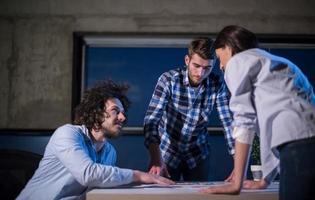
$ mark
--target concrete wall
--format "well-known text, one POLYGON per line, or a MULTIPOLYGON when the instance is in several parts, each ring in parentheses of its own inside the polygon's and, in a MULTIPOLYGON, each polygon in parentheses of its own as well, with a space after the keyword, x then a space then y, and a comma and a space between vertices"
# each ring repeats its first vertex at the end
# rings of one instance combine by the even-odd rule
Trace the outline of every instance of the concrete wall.
POLYGON ((72 48, 72 32, 77 31, 102 32, 115 32, 119 33, 128 32, 199 33, 217 33, 224 25, 235 24, 244 26, 257 33, 311 34, 315 34, 315 1, 311 0, 266 0, 262 1, 242 0, 234 1, 222 0, 99 0, 0 0, 0 120, 0 128, 29 128, 52 129, 71 120, 72 48))
MULTIPOLYGON (((18 129, 22 128, 39 129, 53 129, 62 124, 70 122, 71 118, 72 56, 72 42, 73 32, 80 31, 110 33, 216 33, 225 26, 231 24, 242 25, 257 33, 278 34, 315 34, 315 0, 265 0, 261 1, 245 0, 133 0, 0 0, 0 129, 18 129)), ((146 170, 148 159, 147 153, 143 145, 143 135, 132 136, 128 135, 113 142, 118 152, 118 166, 146 170)), ((17 135, 10 132, 1 132, 0 139, 0 148, 23 150, 42 154, 51 135, 17 135)), ((229 174, 232 167, 231 157, 227 153, 223 135, 211 136, 211 168, 213 180, 222 180, 229 174)))

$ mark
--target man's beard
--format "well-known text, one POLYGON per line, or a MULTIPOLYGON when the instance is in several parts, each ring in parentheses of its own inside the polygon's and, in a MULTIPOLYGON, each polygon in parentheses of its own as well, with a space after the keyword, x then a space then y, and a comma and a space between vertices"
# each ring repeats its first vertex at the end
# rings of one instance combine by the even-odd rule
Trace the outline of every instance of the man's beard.
POLYGON ((104 134, 105 137, 109 139, 111 139, 118 138, 120 135, 120 131, 115 132, 111 131, 106 131, 104 134))

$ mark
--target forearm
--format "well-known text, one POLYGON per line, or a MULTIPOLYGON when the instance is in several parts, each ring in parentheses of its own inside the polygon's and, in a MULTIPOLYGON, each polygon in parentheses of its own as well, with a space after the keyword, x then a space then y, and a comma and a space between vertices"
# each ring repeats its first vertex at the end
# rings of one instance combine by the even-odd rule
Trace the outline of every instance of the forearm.
POLYGON ((137 170, 133 170, 133 182, 143 182, 141 181, 142 177, 142 172, 137 170))
POLYGON ((144 142, 146 149, 147 147, 150 152, 149 147, 152 144, 159 144, 160 142, 160 137, 158 131, 158 127, 157 123, 151 123, 149 124, 145 124, 144 127, 144 142))
POLYGON ((167 104, 168 104, 169 94, 168 79, 167 81, 164 73, 159 79, 153 94, 144 118, 144 124, 145 142, 145 146, 148 148, 151 143, 160 143, 160 137, 158 129, 160 122, 162 119, 163 113, 167 104))
POLYGON ((201 192, 207 193, 224 194, 239 194, 242 188, 243 183, 243 179, 247 162, 248 154, 250 145, 236 141, 235 147, 234 164, 234 168, 233 177, 229 184, 220 185, 218 186, 214 186, 207 188, 201 190, 201 192))
POLYGON ((148 148, 150 156, 151 162, 151 164, 158 164, 160 165, 162 160, 161 156, 160 147, 159 149, 159 144, 153 143, 151 143, 148 148))
POLYGON ((240 142, 236 140, 235 146, 234 165, 234 179, 236 187, 240 190, 241 190, 243 180, 246 166, 248 158, 248 154, 250 146, 249 144, 243 143, 240 142))

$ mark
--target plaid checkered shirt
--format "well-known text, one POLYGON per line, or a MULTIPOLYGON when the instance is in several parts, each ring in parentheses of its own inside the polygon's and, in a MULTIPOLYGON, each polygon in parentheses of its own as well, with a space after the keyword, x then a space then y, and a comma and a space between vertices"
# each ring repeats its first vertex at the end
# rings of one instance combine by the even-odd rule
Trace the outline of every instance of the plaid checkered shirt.
POLYGON ((232 114, 229 109, 229 93, 225 84, 222 74, 216 74, 213 72, 202 82, 198 88, 190 87, 187 68, 186 67, 168 71, 162 74, 159 78, 146 113, 144 121, 145 144, 147 148, 151 143, 155 143, 159 144, 163 160, 165 163, 175 169, 182 161, 186 162, 190 169, 195 167, 200 159, 204 159, 209 153, 208 135, 207 128, 210 114, 215 105, 224 128, 225 136, 230 154, 234 154, 234 141, 232 137, 232 114))

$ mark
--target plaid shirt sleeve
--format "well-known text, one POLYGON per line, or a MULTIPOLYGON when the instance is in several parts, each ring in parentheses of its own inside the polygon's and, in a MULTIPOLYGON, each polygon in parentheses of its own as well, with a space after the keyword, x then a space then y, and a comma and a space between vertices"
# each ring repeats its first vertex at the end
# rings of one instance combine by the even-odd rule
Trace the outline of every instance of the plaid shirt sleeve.
POLYGON ((227 142, 229 153, 232 155, 234 155, 235 151, 234 146, 235 146, 235 142, 233 138, 232 137, 232 126, 233 116, 229 108, 229 104, 230 94, 224 81, 223 81, 219 90, 218 93, 216 100, 216 104, 220 119, 221 119, 224 129, 225 134, 225 138, 227 142))
POLYGON ((144 124, 145 146, 148 147, 150 143, 155 143, 160 144, 160 137, 158 131, 158 126, 161 119, 166 106, 168 102, 170 92, 169 89, 169 82, 170 82, 169 78, 165 72, 163 75, 161 75, 158 81, 153 94, 146 113, 144 120, 144 124))

